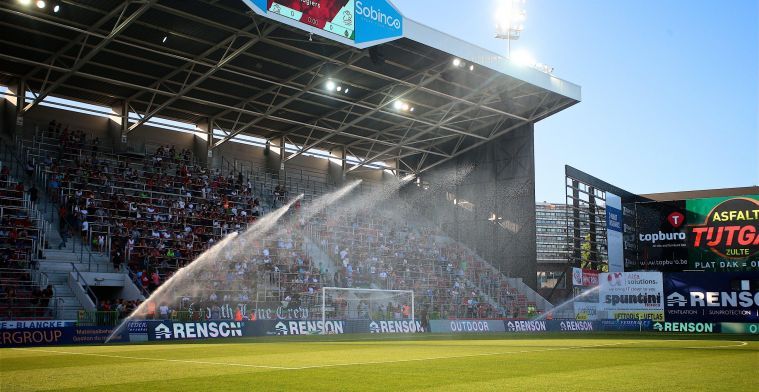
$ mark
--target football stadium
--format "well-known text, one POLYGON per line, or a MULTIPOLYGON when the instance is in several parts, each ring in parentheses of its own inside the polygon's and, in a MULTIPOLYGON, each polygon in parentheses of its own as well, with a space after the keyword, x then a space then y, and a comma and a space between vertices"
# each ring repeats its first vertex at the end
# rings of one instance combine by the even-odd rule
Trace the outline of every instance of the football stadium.
POLYGON ((416 390, 552 390, 567 391, 756 390, 755 373, 759 367, 759 191, 757 186, 649 193, 617 187, 624 177, 603 179, 566 164, 561 203, 536 203, 536 123, 549 118, 558 123, 581 102, 581 86, 554 76, 552 66, 511 55, 511 44, 520 38, 525 17, 524 0, 502 0, 509 12, 495 33, 509 48, 506 54, 494 52, 410 18, 388 0, 9 0, 0 2, 0 362, 0 391, 416 390))

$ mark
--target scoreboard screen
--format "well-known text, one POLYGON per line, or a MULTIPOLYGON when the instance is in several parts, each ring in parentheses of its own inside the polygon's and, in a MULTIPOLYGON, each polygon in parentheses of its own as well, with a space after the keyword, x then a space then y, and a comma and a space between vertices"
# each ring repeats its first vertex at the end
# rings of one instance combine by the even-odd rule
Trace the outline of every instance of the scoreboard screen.
POLYGON ((268 12, 280 15, 320 29, 329 32, 339 35, 351 40, 355 40, 355 11, 354 0, 268 0, 268 12))

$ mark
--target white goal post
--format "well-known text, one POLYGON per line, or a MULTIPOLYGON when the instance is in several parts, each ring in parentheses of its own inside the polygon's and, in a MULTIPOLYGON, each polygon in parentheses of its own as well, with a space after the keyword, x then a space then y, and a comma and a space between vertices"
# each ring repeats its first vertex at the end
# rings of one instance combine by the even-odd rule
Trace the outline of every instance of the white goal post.
MULTIPOLYGON (((373 319, 381 315, 386 315, 385 319, 401 318, 415 323, 415 300, 413 290, 393 290, 327 287, 323 287, 321 293, 321 311, 322 325, 327 325, 328 313, 334 318, 349 320, 366 320, 373 319), (404 313, 404 307, 411 307, 405 309, 408 315, 404 313), (394 312, 389 307, 393 308, 398 311, 394 312)), ((322 330, 323 335, 330 332, 322 330)))

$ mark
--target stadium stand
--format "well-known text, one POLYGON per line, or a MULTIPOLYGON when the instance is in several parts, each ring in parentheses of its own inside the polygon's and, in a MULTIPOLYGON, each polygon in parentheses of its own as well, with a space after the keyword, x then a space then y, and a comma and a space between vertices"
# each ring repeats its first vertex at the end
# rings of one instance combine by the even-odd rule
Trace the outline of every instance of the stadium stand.
MULTIPOLYGON (((160 144, 145 154, 114 153, 102 147, 97 136, 53 121, 20 144, 27 175, 41 185, 51 223, 59 222, 60 248, 68 248, 67 237, 80 244, 80 251, 107 259, 96 271, 126 273, 145 297, 228 233, 245 230, 264 214, 288 201, 291 187, 309 193, 305 203, 330 190, 328 185, 311 180, 282 182, 278 176, 252 166, 222 165, 222 169, 209 169, 197 161, 189 150, 160 144)), ((477 318, 528 317, 536 312, 536 304, 510 284, 510 280, 470 250, 421 223, 416 225, 369 213, 349 213, 328 210, 298 224, 299 230, 279 231, 258 241, 245 259, 222 258, 209 269, 198 271, 195 280, 201 289, 189 294, 178 294, 174 304, 152 304, 148 317, 234 317, 238 308, 245 318, 260 307, 309 308, 311 316, 318 317, 319 293, 323 286, 414 290, 418 302, 432 317, 455 318, 477 318)), ((141 300, 97 296, 85 287, 99 314, 93 322, 122 318, 138 306, 141 300)), ((10 307, 19 308, 17 299, 10 307)))

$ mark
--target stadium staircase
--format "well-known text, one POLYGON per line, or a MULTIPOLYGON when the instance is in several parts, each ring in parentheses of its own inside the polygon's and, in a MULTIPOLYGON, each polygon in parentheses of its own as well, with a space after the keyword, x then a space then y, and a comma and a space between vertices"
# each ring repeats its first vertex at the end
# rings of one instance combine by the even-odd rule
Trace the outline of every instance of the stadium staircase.
MULTIPOLYGON (((98 302, 97 296, 88 285, 82 273, 95 273, 100 275, 96 280, 101 280, 111 274, 123 275, 127 278, 121 278, 125 285, 132 285, 132 291, 142 292, 125 271, 119 272, 114 269, 107 252, 97 252, 80 237, 78 228, 67 228, 72 235, 68 237, 64 247, 59 226, 58 207, 47 192, 46 181, 37 170, 33 180, 39 191, 38 202, 33 207, 35 211, 47 224, 46 239, 42 251, 33 255, 32 260, 35 267, 35 276, 42 276, 47 284, 52 285, 54 296, 51 302, 54 318, 62 320, 76 320, 80 310, 95 310, 98 302)), ((22 140, 17 140, 11 156, 3 156, 21 167, 27 161, 28 145, 22 140)))

